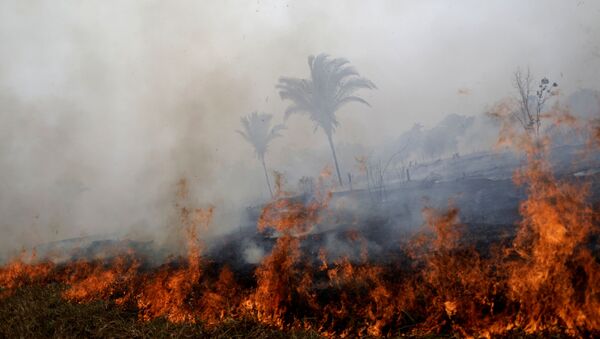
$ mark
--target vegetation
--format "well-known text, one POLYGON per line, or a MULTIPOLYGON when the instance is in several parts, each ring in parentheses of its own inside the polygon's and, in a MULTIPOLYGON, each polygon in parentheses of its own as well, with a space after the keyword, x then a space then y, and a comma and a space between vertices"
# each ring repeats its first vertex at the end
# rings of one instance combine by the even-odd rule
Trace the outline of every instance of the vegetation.
POLYGON ((529 69, 524 75, 519 69, 514 73, 514 85, 518 92, 518 109, 513 113, 513 117, 516 119, 526 132, 539 136, 541 124, 542 113, 545 104, 550 97, 556 94, 554 90, 558 85, 556 82, 552 83, 546 78, 541 79, 537 89, 535 89, 535 95, 533 95, 534 90, 532 88, 533 77, 529 69))
POLYGON ((162 319, 145 322, 137 319, 137 311, 118 307, 112 303, 104 301, 81 304, 67 302, 60 296, 61 286, 53 285, 48 287, 30 286, 20 289, 13 295, 0 301, 0 338, 155 338, 308 338, 321 338, 317 334, 310 332, 284 332, 261 325, 249 320, 239 319, 228 321, 211 328, 198 324, 188 323, 174 324, 162 319))
MULTIPOLYGON (((162 319, 145 322, 138 320, 136 311, 118 307, 111 302, 101 301, 85 304, 69 303, 59 296, 63 286, 58 285, 44 286, 30 286, 19 289, 14 295, 0 301, 0 338, 164 338, 290 338, 304 339, 323 338, 313 331, 282 331, 245 319, 238 319, 225 322, 215 327, 207 327, 197 323, 174 324, 162 319)), ((520 338, 543 338, 543 335, 525 335, 519 332, 509 337, 520 338)), ((427 335, 422 338, 457 338, 455 334, 427 335)), ((554 334, 551 338, 560 338, 565 336, 554 334)), ((413 337, 399 334, 398 338, 413 337)))
POLYGON ((273 197, 273 191, 270 182, 265 162, 265 156, 269 144, 274 138, 282 136, 279 132, 285 128, 283 124, 274 125, 271 129, 271 123, 272 115, 266 114, 258 114, 257 112, 253 112, 252 114, 241 119, 243 130, 236 131, 249 143, 253 146, 257 157, 262 164, 267 184, 271 197, 273 197))
POLYGON ((285 77, 280 78, 277 87, 281 98, 292 102, 285 112, 286 118, 295 113, 308 114, 310 118, 315 124, 315 130, 320 127, 326 135, 330 146, 338 178, 339 184, 343 185, 332 136, 339 124, 335 113, 347 103, 356 102, 369 106, 367 101, 355 95, 356 91, 360 89, 373 89, 377 87, 369 80, 360 76, 353 67, 349 65, 349 61, 343 58, 331 58, 325 54, 320 54, 316 56, 309 56, 308 63, 310 70, 310 78, 304 79, 285 77))

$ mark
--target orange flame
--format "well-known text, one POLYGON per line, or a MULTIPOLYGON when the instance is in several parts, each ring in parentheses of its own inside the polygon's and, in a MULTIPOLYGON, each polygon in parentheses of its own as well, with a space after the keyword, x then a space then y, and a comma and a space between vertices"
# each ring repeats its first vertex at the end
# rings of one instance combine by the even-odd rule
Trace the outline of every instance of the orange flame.
MULTIPOLYGON (((466 337, 488 337, 509 335, 514 331, 543 334, 556 332, 576 336, 592 336, 600 333, 600 263, 589 245, 598 233, 598 213, 589 203, 590 183, 555 177, 548 159, 550 143, 548 137, 519 132, 507 122, 498 141, 525 153, 527 163, 514 174, 514 182, 525 187, 527 198, 520 203, 521 219, 514 240, 483 251, 469 244, 457 208, 451 207, 445 212, 424 208, 424 228, 385 263, 370 263, 368 241, 356 230, 346 232, 347 241, 360 250, 360 258, 354 261, 346 257, 328 261, 327 251, 322 248, 314 259, 304 250, 303 243, 317 224, 322 223, 333 194, 322 185, 330 170, 323 173, 314 197, 306 201, 282 192, 282 177, 277 178, 277 197, 264 206, 256 227, 260 232, 273 229, 279 233, 272 250, 255 270, 253 283, 240 283, 234 271, 226 267, 211 270, 211 262, 202 256, 202 244, 198 237, 199 227, 208 228, 214 209, 196 209, 178 204, 183 229, 186 233, 187 256, 153 269, 144 269, 134 252, 127 253, 110 260, 76 261, 61 265, 19 258, 0 268, 0 284, 2 297, 27 284, 58 282, 68 285, 62 296, 69 301, 84 302, 101 299, 136 307, 141 321, 163 317, 174 323, 202 321, 208 325, 216 325, 229 318, 248 317, 262 323, 282 329, 295 328, 313 329, 326 336, 343 337, 456 333, 466 337)), ((576 126, 580 123, 558 107, 544 117, 554 123, 576 126)), ((510 113, 510 102, 503 102, 497 107, 496 116, 510 113)), ((186 199, 188 194, 187 182, 179 183, 179 199, 186 199)))

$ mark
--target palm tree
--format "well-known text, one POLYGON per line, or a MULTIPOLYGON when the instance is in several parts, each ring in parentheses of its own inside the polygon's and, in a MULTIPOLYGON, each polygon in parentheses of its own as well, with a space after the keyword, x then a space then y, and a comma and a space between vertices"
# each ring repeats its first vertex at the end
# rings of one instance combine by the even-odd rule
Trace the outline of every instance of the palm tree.
POLYGON ((336 112, 344 105, 351 102, 358 102, 370 106, 368 102, 353 94, 361 88, 372 89, 377 87, 369 80, 359 76, 359 72, 349 65, 349 61, 343 58, 331 58, 325 54, 320 54, 316 56, 308 56, 308 63, 310 70, 310 79, 304 79, 281 77, 276 87, 279 91, 280 97, 284 100, 288 100, 292 102, 285 112, 286 120, 291 114, 298 113, 308 114, 310 118, 315 124, 315 132, 318 127, 322 128, 326 135, 331 149, 339 182, 343 186, 337 158, 332 138, 335 129, 339 124, 336 117, 336 112))
POLYGON ((268 145, 272 139, 281 136, 280 131, 285 128, 283 124, 276 125, 271 128, 271 123, 272 115, 268 114, 258 114, 257 112, 253 112, 252 114, 242 118, 241 119, 243 130, 237 130, 238 133, 249 143, 254 147, 255 153, 258 159, 261 161, 263 168, 267 184, 272 198, 273 194, 265 162, 265 155, 267 151, 268 145))

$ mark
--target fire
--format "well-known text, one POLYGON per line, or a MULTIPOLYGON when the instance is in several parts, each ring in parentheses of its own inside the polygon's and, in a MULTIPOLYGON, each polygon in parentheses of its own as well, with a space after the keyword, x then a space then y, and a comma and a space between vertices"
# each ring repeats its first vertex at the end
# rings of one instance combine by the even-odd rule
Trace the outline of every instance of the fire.
POLYGON ((172 269, 168 267, 160 269, 158 273, 146 278, 137 301, 137 305, 140 310, 140 319, 149 320, 159 317, 165 317, 170 321, 177 323, 182 322, 196 322, 196 316, 190 305, 186 302, 194 287, 199 281, 202 275, 201 258, 200 254, 201 250, 197 237, 197 226, 202 223, 207 227, 213 212, 212 208, 205 211, 200 209, 190 210, 184 207, 181 211, 181 221, 187 233, 187 242, 188 252, 187 261, 182 268, 172 269))
POLYGON ((573 335, 581 328, 600 329, 600 304, 598 282, 600 267, 587 246, 591 233, 597 230, 594 222, 595 212, 587 202, 589 185, 575 182, 559 181, 554 178, 544 155, 545 149, 540 148, 537 153, 527 153, 529 165, 525 170, 516 174, 515 182, 527 184, 528 199, 521 203, 521 212, 523 219, 512 250, 516 252, 520 260, 510 265, 510 275, 508 283, 511 297, 515 298, 521 306, 515 323, 530 333, 548 329, 558 325, 565 327, 573 335))
MULTIPOLYGON (((95 300, 112 298, 118 292, 122 290, 126 291, 134 285, 131 283, 136 274, 139 264, 135 258, 130 259, 123 256, 116 258, 106 266, 101 263, 90 263, 82 262, 78 268, 84 277, 80 279, 74 279, 75 275, 66 276, 73 280, 69 288, 63 293, 63 297, 70 301, 81 302, 87 302, 95 300)), ((117 299, 117 303, 124 302, 125 296, 120 299, 117 299)))
POLYGON ((0 298, 10 295, 14 290, 27 284, 38 283, 46 279, 54 267, 53 263, 46 262, 36 263, 36 254, 34 250, 27 259, 27 254, 24 250, 19 257, 6 265, 0 268, 0 298))
MULTIPOLYGON (((319 222, 320 214, 326 207, 332 195, 330 191, 321 195, 317 189, 317 196, 308 203, 294 201, 284 196, 281 189, 281 180, 277 180, 277 186, 278 198, 265 206, 258 220, 258 228, 260 232, 272 227, 283 234, 278 238, 271 254, 266 257, 256 271, 257 288, 243 303, 245 309, 262 322, 274 325, 280 328, 284 327, 284 314, 292 307, 299 307, 303 305, 293 305, 300 299, 300 303, 310 308, 315 306, 314 295, 309 287, 311 280, 310 270, 305 270, 303 274, 299 267, 301 254, 300 249, 300 236, 305 235, 313 226, 319 222)), ((330 176, 330 171, 324 171, 320 179, 320 187, 324 180, 330 176)))
MULTIPOLYGON (((547 138, 524 134, 505 126, 500 142, 511 142, 524 154, 527 164, 513 175, 515 183, 524 187, 527 197, 520 205, 521 220, 518 224, 515 238, 492 248, 481 249, 469 244, 458 210, 451 204, 445 212, 426 207, 423 211, 424 224, 421 231, 403 243, 398 253, 390 254, 385 262, 372 262, 367 240, 356 230, 345 233, 346 241, 357 249, 358 258, 343 257, 329 258, 327 249, 321 248, 317 254, 308 253, 303 245, 315 227, 324 222, 333 195, 325 183, 329 172, 323 174, 314 196, 306 199, 296 199, 282 190, 281 178, 277 179, 277 196, 262 209, 257 225, 259 232, 277 231, 272 250, 253 271, 253 276, 242 279, 236 271, 226 266, 216 266, 202 255, 203 247, 199 234, 211 224, 213 208, 198 209, 187 206, 187 182, 180 182, 178 209, 181 229, 185 234, 186 254, 158 267, 146 267, 143 260, 133 251, 109 258, 56 264, 22 256, 0 268, 1 298, 26 285, 56 283, 64 285, 63 298, 72 302, 89 302, 95 300, 111 300, 118 307, 131 307, 137 310, 141 322, 163 317, 173 323, 200 322, 210 326, 232 319, 249 319, 281 329, 311 329, 325 336, 346 337, 456 333, 466 337, 487 337, 509 335, 516 331, 534 334, 565 333, 572 336, 592 336, 600 333, 600 264, 590 245, 598 232, 598 214, 589 201, 590 184, 577 179, 554 177, 548 157, 549 142, 547 138)), ((555 122, 577 124, 570 116, 563 114, 555 122)), ((501 103, 498 115, 509 111, 506 103, 501 103)))
POLYGON ((238 290, 241 289, 236 281, 233 272, 227 267, 225 267, 220 271, 218 279, 213 290, 207 290, 203 295, 199 307, 200 312, 199 316, 207 325, 216 325, 221 321, 229 317, 236 312, 240 301, 238 290))

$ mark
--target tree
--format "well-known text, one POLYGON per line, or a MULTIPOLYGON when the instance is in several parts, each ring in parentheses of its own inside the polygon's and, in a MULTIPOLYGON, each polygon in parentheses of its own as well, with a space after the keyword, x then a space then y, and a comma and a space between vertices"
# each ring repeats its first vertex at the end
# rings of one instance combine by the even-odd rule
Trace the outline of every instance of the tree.
POLYGON ((277 137, 282 136, 279 132, 285 128, 283 124, 276 125, 271 128, 271 123, 272 115, 268 114, 259 114, 255 111, 251 115, 241 118, 243 130, 237 130, 238 133, 249 143, 253 146, 257 157, 262 164, 267 184, 271 197, 274 197, 265 163, 265 157, 270 141, 277 137))
POLYGON ((524 74, 518 69, 514 75, 514 86, 518 91, 519 95, 517 99, 519 105, 518 110, 512 114, 519 122, 526 132, 533 134, 535 137, 539 136, 539 132, 541 124, 541 114, 545 104, 548 99, 556 93, 551 90, 558 86, 556 82, 552 83, 546 78, 541 79, 534 96, 532 88, 533 78, 529 70, 524 74))
POLYGON ((340 185, 343 185, 332 136, 339 124, 335 113, 347 103, 356 102, 370 106, 368 102, 353 94, 360 89, 373 89, 377 87, 369 80, 360 76, 353 67, 349 65, 349 61, 343 58, 331 58, 325 54, 320 54, 316 56, 308 56, 308 62, 310 73, 310 78, 304 79, 285 77, 281 77, 276 87, 282 100, 288 100, 292 102, 285 111, 286 120, 291 114, 297 113, 308 114, 310 118, 315 124, 315 131, 319 126, 325 132, 331 149, 340 185))

